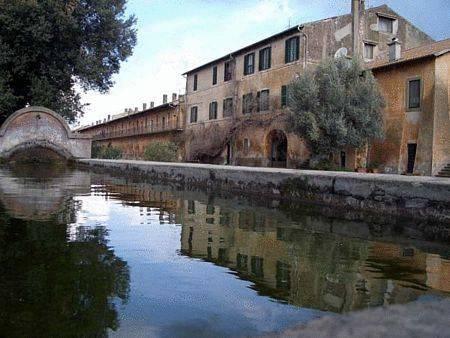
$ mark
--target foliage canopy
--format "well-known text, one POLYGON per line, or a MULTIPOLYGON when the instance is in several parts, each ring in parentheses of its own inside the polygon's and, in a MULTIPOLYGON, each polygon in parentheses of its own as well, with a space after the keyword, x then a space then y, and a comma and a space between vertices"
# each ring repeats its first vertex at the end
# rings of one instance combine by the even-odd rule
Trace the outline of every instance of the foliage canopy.
POLYGON ((83 90, 95 90, 104 93, 113 85, 112 76, 119 71, 121 62, 130 56, 136 43, 135 16, 125 17, 125 0, 0 0, 0 123, 15 111, 27 105, 41 105, 57 111, 71 123, 84 113, 76 88, 83 90))
POLYGON ((348 146, 356 148, 362 147, 371 139, 383 137, 383 131, 382 110, 384 106, 384 100, 380 92, 376 81, 371 72, 363 70, 360 63, 356 60, 349 60, 344 58, 323 61, 315 70, 306 71, 293 81, 288 90, 288 104, 290 111, 288 124, 293 132, 305 139, 314 154, 319 155, 327 155, 348 146))

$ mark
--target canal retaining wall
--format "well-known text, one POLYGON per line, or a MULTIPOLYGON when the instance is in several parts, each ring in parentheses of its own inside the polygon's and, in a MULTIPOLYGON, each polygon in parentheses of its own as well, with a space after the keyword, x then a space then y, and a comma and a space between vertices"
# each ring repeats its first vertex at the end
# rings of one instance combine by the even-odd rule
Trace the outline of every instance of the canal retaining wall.
POLYGON ((181 163, 170 163, 124 160, 81 159, 77 163, 88 166, 105 168, 110 171, 119 171, 126 175, 141 175, 161 183, 169 182, 209 189, 222 190, 247 195, 265 196, 270 198, 317 203, 329 205, 339 208, 348 208, 395 215, 436 220, 441 222, 450 223, 450 179, 446 178, 354 173, 268 168, 245 167, 181 163))

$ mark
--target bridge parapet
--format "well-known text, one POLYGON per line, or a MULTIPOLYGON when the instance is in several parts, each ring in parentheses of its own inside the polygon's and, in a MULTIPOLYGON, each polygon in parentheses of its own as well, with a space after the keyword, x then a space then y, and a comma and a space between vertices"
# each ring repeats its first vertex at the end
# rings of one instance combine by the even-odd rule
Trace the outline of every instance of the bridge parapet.
POLYGON ((38 147, 49 149, 68 159, 71 158, 91 158, 91 137, 89 136, 72 132, 64 119, 58 114, 47 108, 34 106, 21 109, 10 116, 3 124, 0 129, 0 157, 6 158, 18 152, 38 147))

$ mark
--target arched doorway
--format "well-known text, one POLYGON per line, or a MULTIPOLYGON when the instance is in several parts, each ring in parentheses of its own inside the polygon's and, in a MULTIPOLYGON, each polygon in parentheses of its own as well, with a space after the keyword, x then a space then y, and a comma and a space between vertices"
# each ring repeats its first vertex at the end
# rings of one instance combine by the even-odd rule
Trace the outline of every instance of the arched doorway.
POLYGON ((287 139, 286 135, 283 131, 279 130, 272 130, 267 137, 268 156, 269 162, 269 166, 274 167, 286 167, 287 163, 287 139))

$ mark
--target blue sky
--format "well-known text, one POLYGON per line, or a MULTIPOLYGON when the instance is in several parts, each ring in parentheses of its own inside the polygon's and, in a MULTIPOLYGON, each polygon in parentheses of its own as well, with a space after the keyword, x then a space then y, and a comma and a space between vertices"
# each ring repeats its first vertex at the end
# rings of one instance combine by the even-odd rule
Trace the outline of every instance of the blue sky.
MULTIPOLYGON (((258 40, 297 24, 321 19, 350 12, 350 0, 157 0, 128 0, 128 12, 135 14, 138 20, 138 42, 133 55, 122 66, 120 73, 114 77, 116 83, 109 93, 102 95, 92 92, 83 95, 83 101, 91 104, 80 124, 85 124, 105 117, 109 114, 123 113, 124 108, 142 107, 142 103, 153 101, 161 103, 163 94, 184 93, 184 79, 181 74, 194 67, 258 40)), ((450 38, 450 0, 366 0, 366 6, 374 7, 385 3, 437 40, 450 38)))

